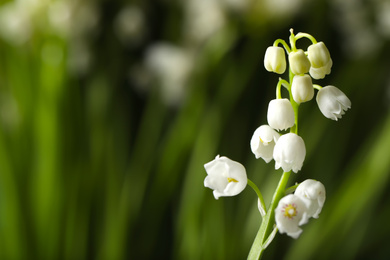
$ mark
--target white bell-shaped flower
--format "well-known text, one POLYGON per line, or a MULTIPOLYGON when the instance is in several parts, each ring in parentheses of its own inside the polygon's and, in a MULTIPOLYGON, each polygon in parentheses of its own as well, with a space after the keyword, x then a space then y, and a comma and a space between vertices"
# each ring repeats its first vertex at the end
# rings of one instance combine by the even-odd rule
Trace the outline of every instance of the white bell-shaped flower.
POLYGON ((214 160, 204 165, 207 175, 204 181, 204 186, 214 190, 213 192, 215 199, 224 196, 234 196, 238 194, 244 190, 247 184, 247 176, 246 171, 243 165, 226 157, 221 157, 218 155, 214 160))
POLYGON ((282 74, 285 72, 286 68, 286 63, 285 52, 283 48, 276 46, 271 46, 267 48, 264 59, 264 65, 267 71, 272 72, 279 73, 277 74, 282 74))
POLYGON ((311 77, 309 75, 305 74, 303 75, 295 75, 291 86, 291 90, 294 101, 299 104, 305 102, 309 101, 313 98, 314 94, 314 90, 311 77))
POLYGON ((275 161, 275 169, 282 168, 284 172, 294 171, 296 174, 300 170, 303 164, 304 158, 305 160, 306 150, 305 145, 303 139, 295 133, 289 133, 281 136, 278 140, 274 148, 273 157, 275 161))
POLYGON ((309 217, 318 218, 324 204, 326 197, 326 191, 324 185, 320 182, 315 180, 309 179, 308 179, 299 184, 294 194, 308 199, 311 201, 310 205, 308 209, 308 213, 309 217))
POLYGON ((290 68, 293 73, 297 75, 300 74, 304 74, 309 72, 310 68, 310 62, 309 60, 302 49, 298 49, 297 51, 291 52, 290 52, 289 56, 289 60, 290 68))
POLYGON ((297 196, 293 194, 289 194, 281 199, 278 204, 277 208, 275 210, 275 219, 276 225, 280 233, 285 233, 290 236, 296 239, 302 232, 302 228, 298 227, 307 223, 309 218, 307 212, 310 201, 304 198, 297 196))
POLYGON ((272 160, 273 156, 273 151, 276 141, 280 138, 280 134, 275 131, 274 129, 267 125, 263 125, 259 127, 258 127, 255 131, 250 142, 251 149, 257 159, 261 157, 266 163, 270 162, 272 160))
POLYGON ((326 86, 319 90, 317 94, 316 100, 320 110, 324 116, 330 119, 336 120, 340 119, 351 106, 351 102, 347 96, 343 92, 337 88, 333 86, 326 86))
POLYGON ((310 45, 308 48, 308 58, 311 64, 310 70, 309 72, 311 76, 315 79, 321 79, 325 77, 325 75, 326 75, 330 74, 332 65, 332 60, 330 56, 330 54, 327 48, 323 42, 318 42, 318 43, 310 45))
POLYGON ((291 127, 295 124, 295 118, 294 111, 292 105, 288 99, 274 99, 269 102, 269 104, 267 114, 267 119, 269 126, 277 130, 284 130, 291 127))

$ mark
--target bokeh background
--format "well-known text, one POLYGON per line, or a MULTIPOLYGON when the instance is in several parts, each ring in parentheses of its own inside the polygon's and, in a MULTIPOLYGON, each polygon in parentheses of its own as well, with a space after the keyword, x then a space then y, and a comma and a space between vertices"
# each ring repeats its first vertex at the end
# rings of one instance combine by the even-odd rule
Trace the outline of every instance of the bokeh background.
MULTIPOLYGON (((203 187, 204 165, 219 153, 245 165, 249 178, 258 185, 268 205, 282 172, 274 170, 274 164, 255 159, 248 144, 254 130, 265 122, 268 103, 274 96, 279 75, 268 73, 263 66, 264 51, 278 38, 288 40, 289 29, 309 33, 327 45, 333 60, 332 73, 316 84, 339 87, 352 100, 352 109, 338 122, 327 119, 320 112, 315 101, 300 105, 300 131, 306 143, 307 155, 302 171, 290 178, 291 185, 309 178, 320 180, 327 188, 327 200, 319 219, 309 221, 299 239, 295 240, 285 235, 278 235, 264 254, 264 259, 387 259, 389 254, 390 212, 389 176, 390 172, 390 0, 188 0, 184 1, 162 0, 115 1, 109 0, 2 0, 0 6, 0 259, 245 259, 260 224, 256 195, 249 187, 238 196, 215 200, 210 189, 203 187)), ((297 45, 305 49, 310 42, 301 39, 297 45)))

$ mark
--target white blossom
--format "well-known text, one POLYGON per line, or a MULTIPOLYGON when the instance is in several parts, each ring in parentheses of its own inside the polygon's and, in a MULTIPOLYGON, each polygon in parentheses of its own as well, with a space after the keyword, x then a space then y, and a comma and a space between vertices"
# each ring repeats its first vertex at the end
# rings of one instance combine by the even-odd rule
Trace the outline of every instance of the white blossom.
POLYGON ((300 170, 303 164, 304 158, 305 160, 306 151, 304 142, 302 138, 294 133, 289 133, 281 136, 278 140, 274 148, 273 157, 275 161, 275 169, 282 168, 284 172, 294 171, 296 174, 300 170))
POLYGON ((267 71, 272 72, 279 73, 277 74, 282 74, 285 72, 286 68, 286 63, 285 52, 283 48, 276 46, 271 46, 267 48, 264 59, 264 65, 267 71))
POLYGON ((320 182, 315 180, 309 179, 308 179, 299 184, 294 194, 308 199, 311 201, 310 205, 308 209, 308 213, 309 217, 318 218, 324 204, 326 197, 326 191, 324 185, 320 182))
POLYGON ((250 142, 251 149, 257 159, 261 157, 266 163, 270 162, 272 160, 273 156, 273 151, 276 141, 279 139, 280 135, 274 129, 267 125, 261 125, 263 126, 258 127, 255 131, 250 142))
POLYGON ((330 56, 330 54, 327 48, 323 42, 318 42, 318 43, 310 45, 308 48, 308 58, 310 61, 311 65, 309 73, 315 79, 321 79, 325 77, 325 75, 326 75, 330 74, 332 65, 332 60, 330 56))
POLYGON ((290 236, 296 239, 302 232, 302 228, 298 227, 307 223, 309 218, 307 212, 310 201, 304 198, 291 194, 284 197, 280 200, 276 209, 275 210, 275 221, 280 233, 285 233, 290 236))
POLYGON ((275 99, 270 101, 268 108, 267 115, 267 119, 269 126, 277 130, 284 130, 293 126, 295 122, 295 118, 294 111, 292 105, 288 99, 275 99))
POLYGON ((303 75, 295 75, 291 86, 291 90, 294 101, 299 104, 305 102, 309 101, 313 98, 314 94, 314 90, 311 78, 309 75, 305 74, 303 75))
POLYGON ((324 116, 330 119, 336 120, 340 119, 351 106, 351 102, 347 96, 343 92, 337 88, 333 86, 326 86, 318 91, 316 99, 320 110, 324 116))
POLYGON ((291 71, 295 74, 303 74, 308 73, 311 65, 310 66, 310 62, 306 55, 302 49, 297 49, 299 50, 290 53, 289 56, 289 62, 291 71))
POLYGON ((226 157, 221 157, 218 155, 214 160, 204 165, 207 175, 204 181, 204 186, 214 190, 213 192, 215 199, 224 196, 234 196, 238 194, 244 190, 247 184, 247 176, 246 171, 243 165, 226 157))

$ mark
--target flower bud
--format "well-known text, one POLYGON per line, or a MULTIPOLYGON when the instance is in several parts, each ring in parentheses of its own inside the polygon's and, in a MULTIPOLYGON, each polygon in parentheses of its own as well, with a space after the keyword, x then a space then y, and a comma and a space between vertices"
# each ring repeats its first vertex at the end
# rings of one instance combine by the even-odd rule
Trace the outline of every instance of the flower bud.
POLYGON ((207 175, 204 181, 204 186, 210 188, 214 190, 213 192, 215 199, 217 199, 222 196, 234 196, 238 194, 244 190, 247 184, 247 176, 246 171, 243 165, 230 159, 226 157, 219 157, 219 154, 214 160, 204 165, 207 175))
POLYGON ((298 50, 289 54, 289 58, 290 68, 293 74, 304 74, 309 72, 310 66, 310 62, 309 60, 302 49, 298 49, 298 50))
POLYGON ((332 65, 332 60, 330 56, 330 54, 327 48, 323 42, 318 42, 318 43, 310 45, 308 48, 308 59, 310 60, 311 66, 309 73, 315 79, 321 79, 323 78, 330 73, 332 65))
POLYGON ((260 158, 260 157, 267 163, 271 161, 273 157, 273 150, 276 142, 279 138, 280 136, 274 129, 267 125, 263 125, 258 128, 255 131, 250 142, 251 149, 252 151, 255 155, 256 159, 260 158))
POLYGON ((326 197, 326 193, 324 185, 320 182, 315 180, 309 179, 306 180, 299 184, 294 194, 308 199, 311 201, 310 205, 308 209, 308 213, 309 217, 318 218, 324 204, 326 197))
POLYGON ((299 226, 306 224, 308 221, 309 217, 307 214, 308 207, 310 203, 310 201, 304 198, 297 196, 293 194, 289 194, 281 199, 278 204, 277 208, 275 210, 275 219, 276 225, 280 233, 285 233, 290 236, 294 238, 298 238, 302 232, 302 230, 299 226))
POLYGON ((279 73, 277 74, 282 74, 285 72, 286 68, 286 62, 284 49, 280 47, 276 46, 271 46, 267 48, 264 59, 264 65, 267 71, 272 72, 279 73))
POLYGON ((294 171, 296 173, 301 170, 306 153, 305 145, 303 139, 299 136, 294 133, 289 133, 281 136, 278 140, 274 148, 273 157, 275 161, 275 169, 282 168, 284 172, 294 171))
POLYGON ((351 108, 351 102, 347 96, 343 92, 337 88, 333 86, 326 86, 318 91, 316 99, 320 110, 324 116, 328 118, 336 121, 342 117, 349 108, 351 108))
POLYGON ((291 86, 291 90, 294 101, 299 104, 305 102, 309 101, 313 98, 314 94, 314 90, 311 78, 309 75, 305 74, 303 75, 295 75, 291 86))
POLYGON ((277 130, 284 130, 293 126, 295 122, 294 110, 289 100, 287 99, 275 99, 270 101, 268 108, 267 117, 267 119, 269 126, 277 130))

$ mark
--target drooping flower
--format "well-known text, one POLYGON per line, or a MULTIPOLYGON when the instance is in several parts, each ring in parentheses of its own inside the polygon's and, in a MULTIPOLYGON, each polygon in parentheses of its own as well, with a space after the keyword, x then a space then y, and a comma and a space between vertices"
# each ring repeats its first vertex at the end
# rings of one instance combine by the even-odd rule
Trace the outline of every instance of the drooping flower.
POLYGON ((282 74, 285 72, 286 68, 286 61, 284 49, 280 47, 276 46, 271 46, 267 48, 264 59, 264 65, 267 71, 272 72, 279 73, 277 74, 282 74))
POLYGON ((305 102, 309 101, 313 98, 314 94, 314 90, 311 78, 309 75, 305 74, 303 75, 295 75, 291 86, 291 90, 294 101, 299 104, 305 102))
POLYGON ((258 128, 255 131, 250 142, 251 149, 252 151, 255 155, 256 159, 260 158, 260 157, 267 163, 271 161, 273 157, 273 151, 275 144, 279 138, 281 136, 274 129, 267 125, 263 125, 258 128))
POLYGON ((224 156, 220 157, 218 154, 214 160, 204 165, 207 175, 204 181, 204 186, 214 190, 213 192, 215 199, 224 196, 234 196, 238 194, 246 188, 247 182, 247 176, 246 171, 243 165, 224 156))
POLYGON ((282 168, 284 172, 294 171, 296 173, 301 169, 306 153, 305 145, 303 139, 295 133, 288 133, 281 136, 278 140, 274 148, 273 157, 275 161, 275 169, 282 168))
POLYGON ((302 49, 297 49, 299 50, 290 53, 289 56, 289 60, 290 68, 293 73, 297 75, 302 74, 308 73, 311 65, 309 60, 302 49))
POLYGON ((295 120, 294 111, 292 105, 288 99, 275 99, 270 101, 268 108, 267 115, 267 119, 269 126, 277 130, 284 130, 293 126, 295 122, 295 120))
POLYGON ((323 42, 318 42, 318 43, 310 45, 308 48, 308 58, 310 61, 311 65, 309 73, 315 79, 321 79, 325 77, 325 75, 326 75, 330 74, 332 65, 332 60, 330 56, 330 54, 327 48, 323 42))
POLYGON ((319 90, 317 94, 316 100, 320 110, 324 116, 328 118, 336 121, 342 117, 349 108, 351 108, 351 102, 347 96, 343 92, 337 88, 333 86, 326 86, 319 90))
POLYGON ((299 184, 294 194, 308 199, 311 201, 310 205, 308 209, 308 213, 309 217, 318 218, 324 204, 326 197, 326 191, 324 185, 320 182, 315 180, 309 179, 306 180, 299 184))
POLYGON ((309 218, 307 212, 310 201, 304 198, 297 196, 293 194, 289 194, 281 199, 278 204, 277 208, 275 210, 275 219, 276 225, 280 233, 285 233, 290 236, 296 239, 302 232, 302 228, 298 227, 307 223, 309 218))

